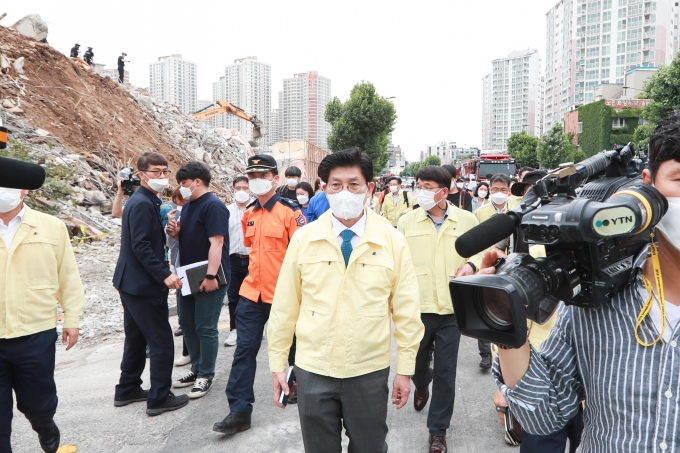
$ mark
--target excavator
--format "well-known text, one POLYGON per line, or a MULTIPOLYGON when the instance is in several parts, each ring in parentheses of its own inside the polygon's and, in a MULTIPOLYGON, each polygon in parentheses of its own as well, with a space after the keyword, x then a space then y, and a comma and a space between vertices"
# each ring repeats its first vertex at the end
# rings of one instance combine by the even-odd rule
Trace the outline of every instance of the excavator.
POLYGON ((192 114, 195 119, 206 120, 223 113, 227 113, 236 116, 253 124, 253 139, 256 140, 266 135, 268 130, 263 125, 263 123, 254 116, 252 117, 240 108, 226 101, 218 100, 216 103, 218 107, 210 109, 214 104, 207 106, 207 107, 192 114))

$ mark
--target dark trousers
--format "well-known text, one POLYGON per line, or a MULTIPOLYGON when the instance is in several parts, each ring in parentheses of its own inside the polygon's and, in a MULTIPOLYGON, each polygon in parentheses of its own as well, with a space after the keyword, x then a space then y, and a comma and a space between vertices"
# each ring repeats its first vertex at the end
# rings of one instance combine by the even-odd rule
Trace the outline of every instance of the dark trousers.
POLYGON ((118 70, 119 76, 119 83, 121 83, 121 85, 124 81, 124 68, 120 68, 119 66, 118 70))
POLYGON ((416 369, 412 379, 416 389, 421 390, 427 388, 432 381, 432 389, 427 424, 431 435, 444 436, 449 428, 454 406, 456 370, 459 346, 461 334, 458 328, 455 314, 445 315, 422 313, 421 318, 425 328, 425 332, 420 344, 416 359, 416 369), (432 373, 429 367, 431 342, 434 342, 434 366, 432 373))
POLYGON ((229 285, 227 294, 228 298, 228 304, 230 319, 230 330, 236 329, 236 311, 240 298, 239 292, 243 281, 248 274, 249 258, 242 258, 236 255, 230 255, 230 261, 231 265, 229 285))
POLYGON ((257 356, 262 342, 264 327, 270 316, 271 304, 260 302, 256 303, 243 297, 238 305, 236 327, 238 332, 237 343, 227 386, 225 391, 229 404, 231 412, 246 413, 252 413, 252 405, 255 401, 254 392, 254 385, 257 363, 257 356))
POLYGON ((178 308, 180 314, 180 323, 183 333, 183 337, 191 358, 191 370, 202 378, 208 378, 211 382, 215 374, 215 367, 219 346, 219 333, 217 327, 227 287, 222 287, 213 292, 200 292, 186 296, 180 295, 178 308))
POLYGON ((53 420, 58 403, 55 380, 54 382, 56 329, 51 329, 31 335, 12 339, 0 339, 0 452, 12 453, 10 441, 13 412, 13 389, 17 399, 17 408, 24 414, 31 424, 34 431, 43 436, 51 433, 56 426, 53 420))
POLYGON ((170 391, 174 354, 174 344, 172 330, 168 321, 168 314, 167 295, 156 298, 151 298, 133 295, 119 291, 124 310, 124 322, 125 340, 123 357, 121 363, 121 376, 115 392, 116 396, 123 397, 135 388, 139 388, 142 383, 141 375, 146 365, 146 345, 149 344, 150 356, 150 386, 147 403, 147 408, 156 408, 165 402, 170 391))
POLYGON ((478 348, 480 356, 489 355, 491 354, 491 343, 490 341, 478 339, 478 348))
POLYGON ((337 379, 308 372, 296 366, 294 370, 297 376, 298 390, 298 408, 305 451, 307 453, 338 453, 342 452, 341 443, 342 427, 344 423, 349 440, 348 453, 385 453, 388 449, 385 441, 388 431, 386 420, 389 394, 388 384, 389 368, 357 377, 337 379))
POLYGON ((569 443, 569 453, 575 453, 581 441, 581 437, 584 426, 583 421, 583 409, 579 406, 579 411, 564 427, 557 431, 547 435, 534 435, 522 430, 522 442, 520 448, 520 453, 564 453, 568 439, 569 443))

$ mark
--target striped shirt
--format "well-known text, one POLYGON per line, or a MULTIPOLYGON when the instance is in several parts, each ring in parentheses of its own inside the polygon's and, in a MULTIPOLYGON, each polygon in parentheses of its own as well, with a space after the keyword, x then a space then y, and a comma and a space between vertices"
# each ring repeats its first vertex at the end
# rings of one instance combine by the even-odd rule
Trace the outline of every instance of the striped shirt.
MULTIPOLYGON (((680 322, 675 326, 670 336, 649 347, 642 346, 636 341, 634 329, 637 317, 645 301, 641 294, 639 283, 629 285, 623 289, 608 303, 598 309, 585 309, 572 306, 562 306, 555 326, 538 353, 532 346, 530 366, 526 374, 514 388, 510 389, 503 384, 498 361, 494 363, 493 374, 512 411, 525 430, 534 434, 547 434, 562 428, 577 412, 579 402, 585 399, 584 428, 579 453, 611 453, 641 452, 680 453, 680 322)), ((639 329, 641 339, 648 344, 659 335, 654 320, 648 315, 639 329)), ((638 259, 636 265, 645 261, 638 259)))
POLYGON ((226 207, 228 208, 230 214, 229 221, 229 234, 230 242, 229 251, 230 255, 235 254, 246 255, 250 255, 250 249, 244 246, 244 236, 243 227, 241 223, 243 215, 246 209, 240 209, 236 203, 232 203, 226 207))

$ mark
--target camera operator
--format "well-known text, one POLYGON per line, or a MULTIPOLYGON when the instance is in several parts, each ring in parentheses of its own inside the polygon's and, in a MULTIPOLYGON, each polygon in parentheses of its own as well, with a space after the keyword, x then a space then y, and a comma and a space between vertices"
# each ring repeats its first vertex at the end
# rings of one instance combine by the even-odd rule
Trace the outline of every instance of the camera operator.
MULTIPOLYGON (((528 342, 517 349, 501 349, 493 370, 498 385, 511 409, 525 431, 535 434, 547 434, 558 430, 577 414, 581 400, 586 399, 586 404, 581 452, 666 451, 680 452, 680 428, 677 416, 680 406, 680 375, 678 371, 680 298, 680 110, 661 122, 650 142, 648 169, 643 172, 643 182, 655 186, 669 201, 668 212, 657 226, 658 257, 653 246, 650 260, 648 249, 644 249, 632 265, 640 271, 638 281, 620 289, 614 297, 604 302, 599 309, 587 309, 570 306, 561 306, 557 322, 539 353, 528 342), (648 302, 651 302, 651 312, 647 313, 648 302), (646 288, 651 288, 652 300, 646 288)), ((486 255, 483 267, 493 265, 495 251, 486 255)), ((480 272, 493 274, 493 268, 485 268, 480 272)))
POLYGON ((113 279, 114 286, 119 291, 124 311, 125 346, 121 366, 121 376, 115 392, 114 405, 120 407, 136 402, 147 401, 147 415, 156 415, 181 408, 188 403, 188 396, 182 395, 176 397, 170 390, 174 353, 173 335, 168 319, 168 289, 180 289, 182 284, 177 275, 171 273, 164 256, 164 247, 166 239, 161 220, 161 201, 156 194, 164 190, 169 181, 168 161, 161 155, 154 152, 147 152, 140 157, 137 164, 142 185, 131 196, 123 213, 120 253, 113 279), (150 351, 150 374, 151 388, 143 391, 141 375, 146 365, 145 348, 148 343, 150 351))

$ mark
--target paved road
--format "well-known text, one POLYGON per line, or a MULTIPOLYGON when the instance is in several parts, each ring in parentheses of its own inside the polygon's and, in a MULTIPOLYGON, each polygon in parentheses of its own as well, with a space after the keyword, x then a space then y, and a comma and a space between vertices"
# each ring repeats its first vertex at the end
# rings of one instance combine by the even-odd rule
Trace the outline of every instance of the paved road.
MULTIPOLYGON (((256 380, 256 401, 250 430, 231 437, 222 436, 212 431, 212 424, 228 414, 228 406, 224 393, 234 349, 222 347, 218 356, 217 371, 211 392, 201 399, 192 401, 185 408, 156 417, 147 417, 144 403, 137 403, 121 408, 113 408, 113 393, 119 374, 122 343, 118 342, 64 352, 62 347, 58 347, 56 377, 59 396, 59 407, 55 419, 62 432, 62 445, 78 446, 78 452, 145 452, 233 452, 299 453, 303 450, 296 405, 280 411, 272 402, 271 375, 267 369, 266 339, 258 358, 258 372, 256 380)), ((457 395, 452 424, 447 439, 450 452, 465 452, 518 451, 505 445, 491 401, 495 386, 489 374, 478 369, 479 358, 475 340, 464 338, 461 345, 458 366, 457 395)), ((391 405, 388 414, 389 433, 387 440, 391 452, 403 453, 426 452, 428 435, 426 426, 427 408, 420 413, 414 412, 411 402, 398 412, 391 405)), ((34 453, 40 451, 36 435, 23 415, 15 410, 12 441, 15 453, 34 453)), ((224 307, 221 323, 228 322, 228 310, 224 307)), ((176 354, 181 354, 181 339, 176 339, 176 354)), ((220 331, 221 341, 227 337, 228 328, 220 331)), ((179 374, 189 368, 183 367, 174 369, 179 374)), ((170 322, 175 326, 178 318, 173 317, 170 322)), ((149 378, 147 372, 144 377, 146 387, 149 378)), ((177 393, 189 391, 181 388, 177 393)))

